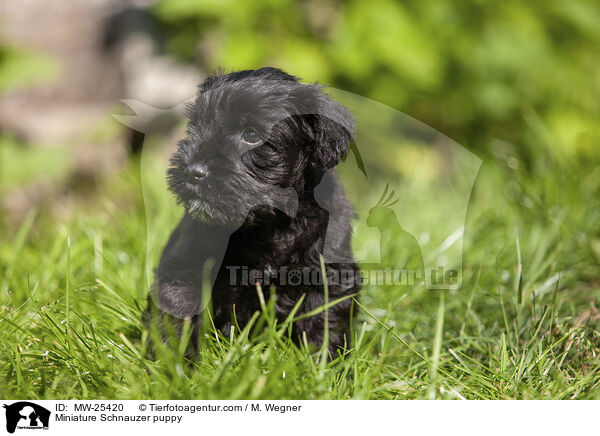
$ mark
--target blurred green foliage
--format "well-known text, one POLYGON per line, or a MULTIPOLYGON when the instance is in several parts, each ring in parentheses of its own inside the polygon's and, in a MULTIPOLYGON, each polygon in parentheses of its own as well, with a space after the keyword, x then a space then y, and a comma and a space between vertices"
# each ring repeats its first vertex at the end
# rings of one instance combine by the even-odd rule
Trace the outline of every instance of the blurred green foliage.
POLYGON ((10 190, 34 181, 42 181, 47 184, 55 182, 66 170, 72 162, 72 158, 66 149, 59 148, 29 147, 21 141, 11 136, 5 135, 0 135, 0 195, 6 194, 10 190))
POLYGON ((164 25, 167 51, 182 59, 195 62, 210 71, 222 67, 229 71, 268 65, 281 67, 305 80, 317 81, 378 100, 423 121, 472 149, 495 152, 494 147, 523 159, 532 160, 537 149, 544 147, 556 159, 598 157, 600 96, 600 3, 594 0, 506 1, 473 0, 413 1, 377 0, 367 2, 358 0, 257 1, 227 0, 160 0, 153 11, 164 25))
POLYGON ((21 48, 5 46, 0 46, 0 92, 8 91, 29 86, 36 83, 53 78, 57 74, 58 68, 57 64, 52 58, 41 53, 21 48))

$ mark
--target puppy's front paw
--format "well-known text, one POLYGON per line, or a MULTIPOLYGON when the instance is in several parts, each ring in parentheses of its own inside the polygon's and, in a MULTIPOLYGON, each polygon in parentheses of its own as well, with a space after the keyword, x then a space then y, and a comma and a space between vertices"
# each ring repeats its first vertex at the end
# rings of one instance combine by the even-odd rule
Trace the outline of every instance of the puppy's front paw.
POLYGON ((173 317, 184 319, 192 318, 200 315, 204 307, 201 295, 201 291, 192 285, 188 285, 176 283, 173 284, 169 283, 159 282, 156 287, 156 291, 151 293, 151 297, 156 305, 161 311, 166 313, 173 317))

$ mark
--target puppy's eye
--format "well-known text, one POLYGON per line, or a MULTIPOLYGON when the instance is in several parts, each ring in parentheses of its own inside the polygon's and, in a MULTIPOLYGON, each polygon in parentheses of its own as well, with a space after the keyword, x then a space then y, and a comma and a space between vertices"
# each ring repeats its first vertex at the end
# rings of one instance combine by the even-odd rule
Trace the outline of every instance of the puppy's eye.
POLYGON ((255 144, 261 141, 261 138, 259 132, 254 128, 249 128, 245 130, 244 130, 242 134, 242 139, 246 142, 251 144, 255 144))

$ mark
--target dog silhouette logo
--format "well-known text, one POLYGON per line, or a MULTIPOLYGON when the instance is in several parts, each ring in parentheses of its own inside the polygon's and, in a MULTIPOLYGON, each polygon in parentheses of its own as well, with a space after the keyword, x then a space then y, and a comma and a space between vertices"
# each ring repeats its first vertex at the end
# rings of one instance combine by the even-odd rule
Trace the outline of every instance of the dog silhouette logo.
POLYGON ((31 402, 21 401, 23 402, 17 402, 10 405, 2 405, 6 410, 6 428, 9 433, 14 433, 16 429, 48 429, 51 412, 43 407, 31 402))
MULTIPOLYGON (((225 224, 231 231, 215 232, 216 226, 205 226, 205 233, 194 232, 198 244, 172 241, 170 249, 200 246, 207 248, 197 262, 202 265, 210 257, 210 284, 214 283, 225 255, 231 234, 242 226, 249 213, 275 210, 278 215, 282 212, 294 220, 303 205, 316 203, 319 213, 327 217, 321 250, 325 264, 355 264, 370 277, 377 277, 378 271, 389 269, 400 277, 414 277, 406 283, 423 285, 428 289, 460 289, 462 285, 463 236, 471 193, 483 160, 466 148, 420 121, 381 103, 329 86, 323 92, 334 103, 320 105, 308 100, 294 102, 292 115, 285 110, 269 112, 273 106, 265 105, 269 116, 265 118, 263 131, 249 133, 252 137, 243 147, 232 150, 233 163, 240 162, 242 156, 265 159, 268 153, 287 150, 291 147, 260 148, 265 144, 283 138, 278 132, 288 127, 298 128, 298 118, 322 124, 340 118, 336 131, 350 133, 348 147, 342 155, 332 154, 338 161, 337 165, 316 165, 309 174, 312 185, 305 192, 306 196, 299 199, 295 188, 286 183, 271 183, 275 174, 268 165, 252 169, 264 173, 258 183, 247 183, 246 171, 229 183, 224 178, 212 184, 207 179, 196 183, 204 174, 172 170, 179 161, 172 158, 179 148, 183 150, 181 157, 216 161, 209 146, 201 150, 197 146, 209 143, 196 128, 185 132, 199 138, 176 143, 162 140, 175 132, 184 134, 182 121, 197 101, 198 95, 168 109, 156 108, 136 100, 122 99, 128 114, 112 114, 116 120, 144 136, 155 135, 155 139, 143 146, 140 170, 148 233, 146 246, 148 271, 154 268, 152 251, 160 239, 154 229, 161 229, 167 215, 172 222, 182 219, 177 207, 165 208, 158 200, 157 192, 166 192, 170 184, 157 182, 157 175, 161 170, 173 175, 168 179, 181 195, 175 197, 193 217, 179 230, 179 234, 196 222, 225 224), (351 221, 351 250, 340 232, 351 221), (353 116, 331 117, 339 113, 337 104, 342 105, 353 116), (208 195, 196 196, 201 183, 207 184, 208 195), (350 207, 331 200, 345 195, 350 207), (186 183, 194 185, 188 192, 186 183)), ((151 294, 154 301, 178 318, 196 316, 208 302, 198 298, 178 309, 172 306, 178 301, 161 301, 155 287, 151 294)), ((261 84, 284 95, 281 90, 293 85, 290 80, 267 79, 261 84)), ((201 93, 204 102, 222 101, 223 89, 210 87, 201 93)), ((203 104, 208 110, 202 114, 212 123, 210 104, 203 104)), ((218 168, 218 175, 230 175, 218 168)), ((283 158, 272 162, 289 162, 283 158)))

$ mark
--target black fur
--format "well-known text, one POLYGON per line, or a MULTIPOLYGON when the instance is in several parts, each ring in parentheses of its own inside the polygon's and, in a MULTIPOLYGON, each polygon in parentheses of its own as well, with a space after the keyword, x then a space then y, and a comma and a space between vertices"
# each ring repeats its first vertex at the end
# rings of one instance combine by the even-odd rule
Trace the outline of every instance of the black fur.
MULTIPOLYGON (((260 307, 254 284, 232 284, 228 266, 271 271, 312 269, 319 270, 319 253, 323 253, 326 234, 329 251, 346 261, 328 264, 326 269, 357 271, 350 250, 352 209, 331 171, 346 155, 352 137, 354 124, 352 114, 344 107, 326 96, 319 85, 300 83, 297 78, 272 67, 210 76, 199 89, 199 93, 189 111, 188 134, 172 157, 168 177, 169 187, 186 209, 186 213, 168 241, 159 264, 146 319, 159 318, 163 323, 167 318, 181 326, 180 319, 191 318, 195 328, 191 346, 196 344, 202 308, 201 292, 203 265, 211 257, 217 266, 211 271, 213 319, 216 327, 228 337, 233 312, 242 327, 260 307), (190 169, 200 168, 199 172, 185 173, 190 169)), ((324 304, 324 290, 322 285, 310 283, 280 285, 275 279, 277 317, 284 320, 301 296, 307 294, 297 315, 308 312, 324 304)), ((350 298, 329 309, 330 352, 349 344, 350 298)), ((324 328, 324 311, 317 315, 298 321, 294 326, 294 340, 305 333, 308 343, 318 347, 322 344, 324 328)), ((357 283, 352 279, 339 283, 330 283, 328 297, 332 300, 358 292, 357 283)), ((262 287, 268 299, 269 285, 262 287)))

